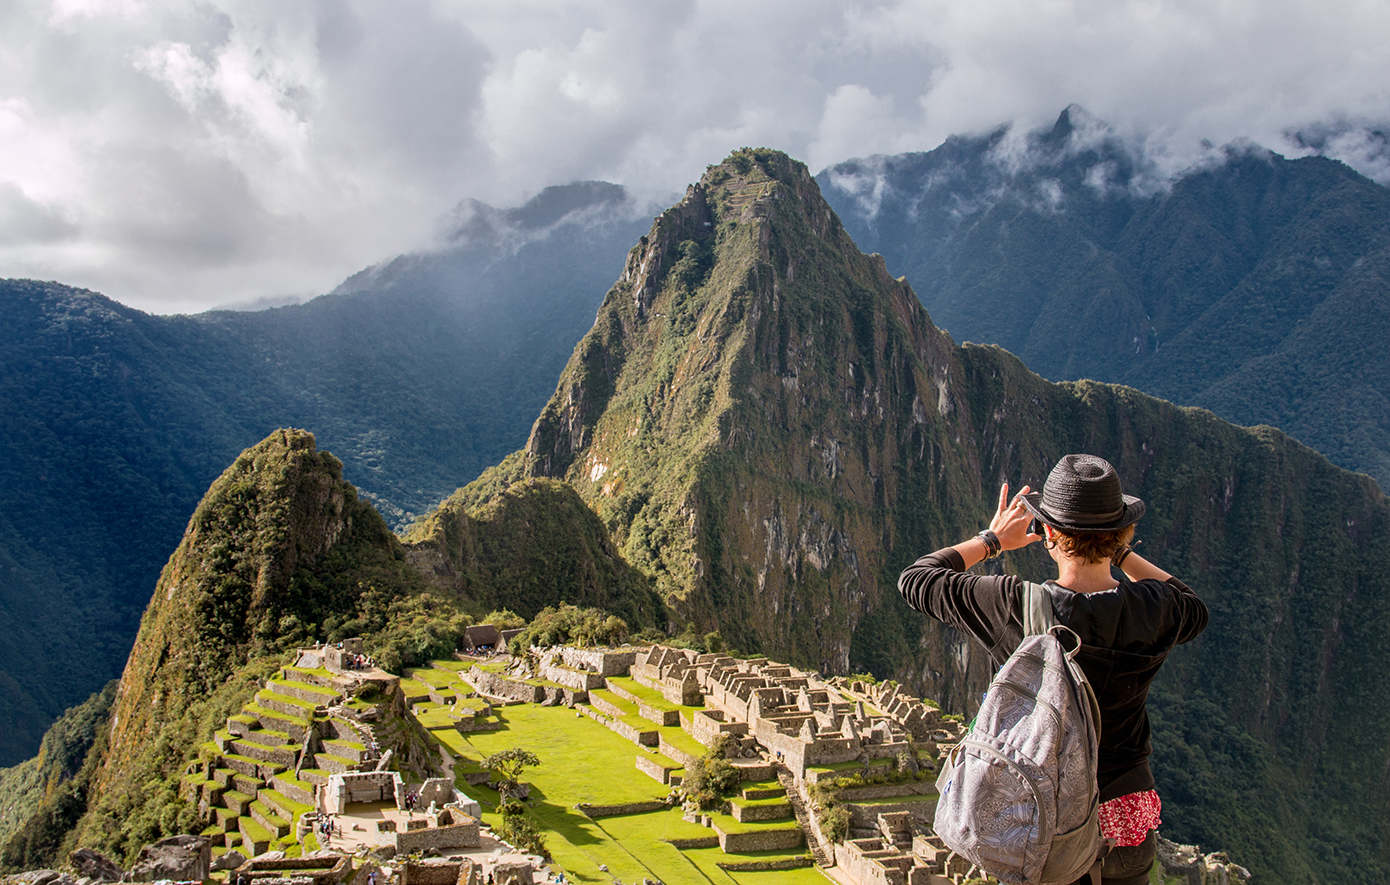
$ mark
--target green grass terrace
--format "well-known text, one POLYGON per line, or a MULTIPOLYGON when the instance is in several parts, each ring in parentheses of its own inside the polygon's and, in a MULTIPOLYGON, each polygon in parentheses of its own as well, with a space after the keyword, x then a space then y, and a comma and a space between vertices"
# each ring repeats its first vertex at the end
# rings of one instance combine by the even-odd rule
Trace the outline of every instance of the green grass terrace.
MULTIPOLYGON (((529 813, 542 828, 552 857, 572 881, 585 883, 640 882, 644 877, 672 885, 773 885, 779 883, 824 885, 828 880, 816 867, 761 872, 725 871, 719 863, 790 859, 804 855, 806 848, 730 855, 715 847, 677 849, 669 839, 710 839, 715 830, 683 820, 679 807, 589 819, 576 805, 612 806, 665 800, 669 788, 635 768, 636 756, 651 753, 570 708, 521 704, 506 707, 500 714, 500 730, 462 734, 450 729, 431 730, 430 734, 461 762, 455 771, 476 770, 477 759, 515 746, 532 751, 541 761, 540 767, 526 771, 522 778, 532 787, 529 813)), ((483 803, 484 822, 494 825, 497 794, 486 787, 469 786, 459 777, 460 787, 483 803)), ((787 827, 787 821, 741 824, 724 814, 715 816, 729 831, 746 832, 752 827, 787 827)), ((704 752, 698 742, 684 734, 692 751, 704 752)), ((660 728, 663 733, 680 730, 669 726, 660 728)))

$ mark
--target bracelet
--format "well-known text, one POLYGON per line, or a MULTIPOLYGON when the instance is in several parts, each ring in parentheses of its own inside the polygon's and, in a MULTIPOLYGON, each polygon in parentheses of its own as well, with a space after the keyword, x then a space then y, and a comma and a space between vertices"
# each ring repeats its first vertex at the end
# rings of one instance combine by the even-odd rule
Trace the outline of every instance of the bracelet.
POLYGON ((991 559, 996 557, 1002 553, 1002 545, 997 535, 990 529, 982 530, 976 537, 986 546, 986 559, 991 559))
POLYGON ((1133 552, 1133 546, 1126 544, 1112 555, 1111 562, 1114 567, 1120 568, 1123 562, 1129 554, 1133 552))

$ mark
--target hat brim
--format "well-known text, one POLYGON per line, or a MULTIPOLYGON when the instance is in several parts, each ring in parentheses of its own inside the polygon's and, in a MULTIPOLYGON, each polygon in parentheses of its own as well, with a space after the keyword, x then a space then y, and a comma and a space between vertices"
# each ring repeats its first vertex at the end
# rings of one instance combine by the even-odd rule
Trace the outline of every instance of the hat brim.
POLYGON ((1136 497, 1122 494, 1123 506, 1121 514, 1117 520, 1100 525, 1092 524, 1083 525, 1068 520, 1065 516, 1051 514, 1042 507, 1042 492, 1032 492, 1022 496, 1026 509, 1045 524, 1060 531, 1074 534, 1112 532, 1122 529, 1138 521, 1145 513, 1146 507, 1143 501, 1136 497))

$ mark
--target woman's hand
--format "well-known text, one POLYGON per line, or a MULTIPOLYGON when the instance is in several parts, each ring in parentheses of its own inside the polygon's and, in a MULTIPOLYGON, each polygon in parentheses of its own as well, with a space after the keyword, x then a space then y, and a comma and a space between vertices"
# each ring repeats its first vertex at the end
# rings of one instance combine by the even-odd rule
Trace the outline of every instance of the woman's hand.
POLYGON ((1014 497, 1010 500, 1008 482, 1001 485, 997 509, 989 527, 999 539, 1003 550, 1019 549, 1042 539, 1042 535, 1029 533, 1028 529, 1033 517, 1024 504, 1022 496, 1031 491, 1025 484, 1014 497))

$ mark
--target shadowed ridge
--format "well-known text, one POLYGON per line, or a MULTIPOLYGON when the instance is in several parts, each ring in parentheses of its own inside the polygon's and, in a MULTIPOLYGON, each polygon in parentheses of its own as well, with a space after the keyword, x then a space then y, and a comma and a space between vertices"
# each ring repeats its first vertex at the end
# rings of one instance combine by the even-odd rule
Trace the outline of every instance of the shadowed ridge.
POLYGON ((746 148, 708 170, 635 246, 588 335, 581 341, 523 450, 463 492, 474 506, 528 475, 564 478, 598 512, 628 560, 648 573, 679 619, 719 630, 735 644, 842 672, 849 666, 852 630, 863 614, 883 604, 880 576, 892 556, 896 528, 889 513, 912 466, 935 460, 952 465, 924 482, 943 510, 977 506, 979 491, 956 467, 973 459, 953 438, 966 418, 953 404, 951 340, 934 328, 907 284, 888 276, 881 259, 857 251, 804 166, 776 151, 746 148))
POLYGON ((666 626, 666 611, 659 597, 652 593, 647 576, 628 565, 600 520, 569 484, 543 477, 513 484, 472 510, 461 490, 440 505, 438 509, 414 524, 406 537, 408 559, 435 587, 466 600, 480 612, 505 608, 529 620, 545 607, 566 604, 600 608, 623 618, 632 630, 666 626))
MULTIPOLYGON (((1228 849, 1274 880, 1375 877, 1387 804, 1383 770, 1369 777, 1361 761, 1390 759, 1390 716, 1376 668, 1390 653, 1390 639, 1379 629, 1390 601, 1390 505, 1371 479, 1346 472, 1276 430, 1237 428, 1200 409, 1181 408, 1125 387, 1085 382, 1050 384, 998 347, 956 346, 931 323, 906 284, 890 277, 879 258, 855 250, 799 165, 772 151, 743 150, 712 169, 638 243, 523 449, 459 494, 476 508, 517 482, 540 476, 563 478, 599 514, 628 561, 648 574, 682 623, 720 632, 733 646, 829 673, 872 671, 970 717, 991 674, 986 657, 965 637, 907 609, 893 587, 900 569, 922 554, 972 535, 987 523, 999 482, 1039 484, 1061 453, 1095 451, 1115 464, 1127 489, 1150 504, 1139 530, 1147 554, 1192 584, 1213 609, 1212 625, 1199 641, 1176 652, 1154 688, 1155 767, 1165 799, 1166 829, 1182 840, 1228 849), (1343 855, 1326 847, 1348 839, 1371 847, 1343 855)), ((1038 580, 1051 572, 1041 549, 1008 553, 1006 567, 1038 580)))

